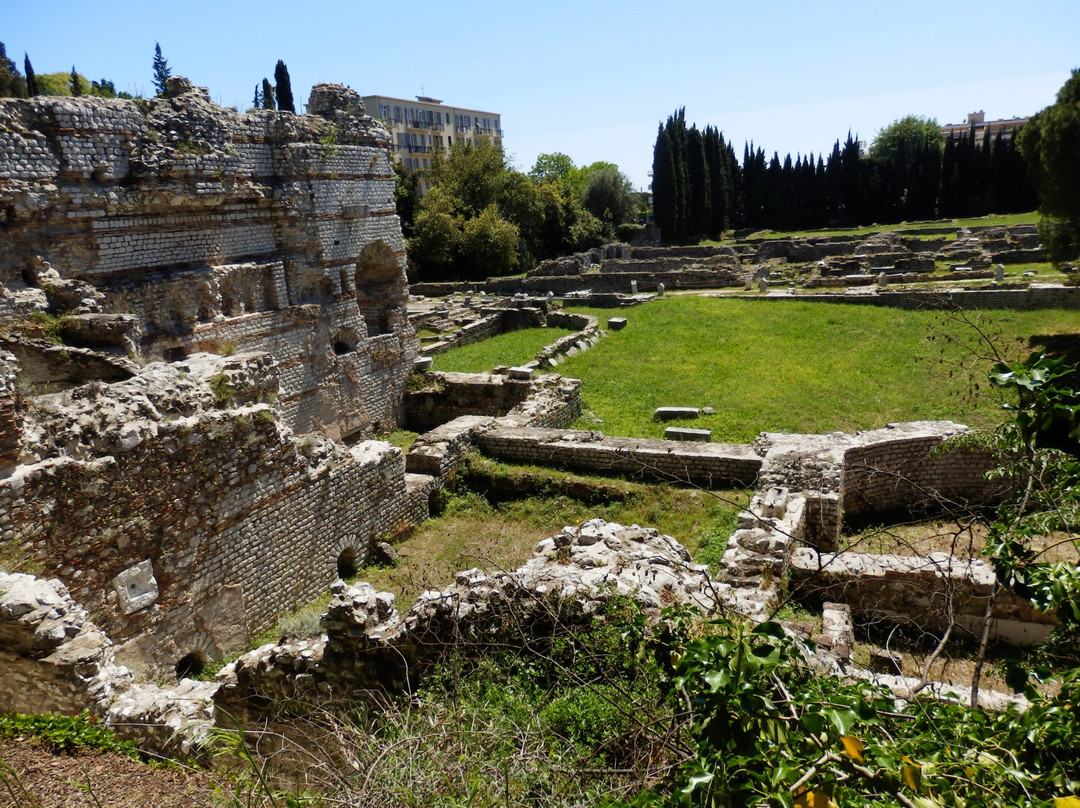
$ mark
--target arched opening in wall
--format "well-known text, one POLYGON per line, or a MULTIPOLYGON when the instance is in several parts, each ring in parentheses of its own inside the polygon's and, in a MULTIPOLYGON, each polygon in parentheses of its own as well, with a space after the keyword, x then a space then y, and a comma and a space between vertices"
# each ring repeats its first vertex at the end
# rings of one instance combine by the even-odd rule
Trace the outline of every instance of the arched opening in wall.
POLYGON ((355 548, 351 547, 346 547, 339 555, 337 559, 337 571, 338 577, 344 580, 355 578, 359 571, 357 555, 355 548))
POLYGON ((391 312, 400 310, 405 301, 405 274, 402 259, 381 239, 367 245, 361 252, 356 262, 355 285, 357 305, 368 327, 369 336, 392 333, 396 318, 389 316, 391 312))
POLYGON ((343 355, 355 351, 360 339, 354 332, 349 329, 342 329, 335 336, 332 345, 333 350, 336 355, 343 355))
POLYGON ((199 651, 194 651, 187 654, 177 661, 175 668, 175 675, 178 680, 195 677, 202 673, 206 663, 204 655, 199 651))

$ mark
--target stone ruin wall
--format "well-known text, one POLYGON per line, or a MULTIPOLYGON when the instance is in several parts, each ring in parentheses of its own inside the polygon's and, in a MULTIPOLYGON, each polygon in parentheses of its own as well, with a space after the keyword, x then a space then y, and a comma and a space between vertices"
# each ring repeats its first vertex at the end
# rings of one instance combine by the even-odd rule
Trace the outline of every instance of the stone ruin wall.
POLYGON ((417 341, 407 318, 403 242, 395 209, 386 130, 367 116, 357 94, 336 85, 316 85, 305 117, 268 111, 246 114, 212 105, 206 91, 174 78, 165 97, 136 101, 71 98, 0 99, 0 322, 6 327, 0 351, 0 542, 7 561, 60 580, 114 641, 118 660, 155 675, 170 670, 186 655, 206 663, 242 649, 284 609, 309 601, 338 576, 338 562, 360 566, 374 541, 426 516, 427 497, 409 494, 401 452, 385 443, 356 440, 395 428, 417 341), (62 315, 64 346, 33 338, 31 314, 62 315))
MULTIPOLYGON (((116 643, 120 662, 153 674, 170 669, 189 654, 201 664, 240 651, 284 609, 313 599, 339 576, 339 560, 360 567, 374 541, 427 517, 427 499, 415 501, 405 494, 403 457, 397 448, 374 440, 346 447, 323 440, 294 438, 268 404, 243 404, 228 409, 200 408, 189 414, 169 410, 157 400, 158 418, 139 420, 119 408, 124 389, 143 381, 138 378, 102 387, 94 403, 103 414, 117 407, 118 424, 101 426, 102 435, 84 436, 65 454, 48 445, 43 459, 19 465, 0 481, 0 529, 6 546, 18 548, 28 567, 60 580, 116 643)), ((86 412, 42 414, 28 437, 77 432, 86 412)), ((159 374, 161 387, 184 390, 189 370, 157 364, 147 370, 159 374)), ((214 363, 204 378, 245 356, 214 363)))
POLYGON ((0 99, 0 316, 7 317, 41 306, 34 294, 56 311, 56 286, 77 284, 75 318, 90 314, 135 314, 128 331, 97 346, 147 359, 174 358, 195 352, 270 351, 280 363, 281 403, 288 425, 298 431, 322 430, 333 437, 365 436, 393 426, 416 341, 407 320, 403 241, 395 210, 387 131, 364 112, 357 94, 335 85, 316 85, 305 116, 268 111, 243 114, 211 104, 207 91, 173 78, 167 97, 136 101, 85 98, 0 99))

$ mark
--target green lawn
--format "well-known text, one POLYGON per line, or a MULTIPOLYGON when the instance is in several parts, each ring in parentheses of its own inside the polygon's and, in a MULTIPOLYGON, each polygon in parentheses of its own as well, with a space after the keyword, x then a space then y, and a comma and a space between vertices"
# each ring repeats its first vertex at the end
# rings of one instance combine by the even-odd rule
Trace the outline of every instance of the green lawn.
POLYGON ((457 348, 433 357, 433 370, 442 371, 479 373, 489 371, 498 365, 515 366, 529 362, 542 348, 573 332, 569 330, 556 328, 535 328, 504 333, 490 339, 457 348))
MULTIPOLYGON (((652 422, 652 411, 659 406, 714 407, 717 414, 682 424, 711 429, 715 441, 749 442, 762 430, 819 433, 881 427, 894 420, 953 419, 972 425, 989 425, 999 421, 1000 405, 984 382, 989 362, 979 362, 945 335, 973 343, 975 330, 943 314, 863 306, 688 297, 664 299, 622 312, 578 308, 600 318, 601 325, 618 313, 628 318, 626 329, 611 333, 592 350, 576 355, 558 368, 561 374, 583 380, 583 399, 588 412, 575 426, 620 436, 661 437, 665 424, 652 422)), ((1000 311, 970 313, 1009 354, 1026 355, 1031 334, 1077 333, 1080 319, 1075 311, 1046 310, 1031 312, 1000 311)))
MULTIPOLYGON (((811 230, 778 231, 762 230, 754 236, 773 238, 808 237, 820 237, 836 235, 867 235, 872 233, 899 230, 910 230, 948 226, 963 227, 996 226, 1009 226, 1021 224, 1037 224, 1039 217, 1038 212, 1012 214, 997 214, 974 218, 900 223, 883 225, 872 225, 864 227, 811 230)), ((707 240, 700 243, 706 245, 715 245, 729 243, 733 240, 726 237, 722 242, 707 240)))

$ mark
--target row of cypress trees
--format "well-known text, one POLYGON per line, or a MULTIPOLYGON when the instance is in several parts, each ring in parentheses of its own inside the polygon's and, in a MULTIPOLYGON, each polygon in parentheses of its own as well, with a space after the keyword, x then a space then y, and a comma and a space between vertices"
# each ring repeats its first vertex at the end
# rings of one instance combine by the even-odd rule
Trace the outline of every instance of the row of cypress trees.
POLYGON ((653 182, 654 217, 665 239, 671 241, 683 241, 693 236, 721 233, 731 225, 736 208, 736 182, 739 172, 736 156, 718 129, 708 125, 702 133, 695 125, 687 128, 683 107, 660 126, 654 151, 653 182))
POLYGON ((745 145, 741 167, 719 131, 708 125, 703 133, 686 125, 684 109, 679 110, 660 126, 654 150, 653 179, 654 216, 666 242, 681 242, 717 236, 729 227, 796 229, 972 216, 1033 210, 1038 200, 1015 140, 1001 135, 977 137, 973 129, 961 138, 944 140, 938 136, 900 137, 890 150, 865 153, 850 132, 842 145, 838 139, 828 157, 814 155, 767 159, 764 150, 751 143, 745 145))

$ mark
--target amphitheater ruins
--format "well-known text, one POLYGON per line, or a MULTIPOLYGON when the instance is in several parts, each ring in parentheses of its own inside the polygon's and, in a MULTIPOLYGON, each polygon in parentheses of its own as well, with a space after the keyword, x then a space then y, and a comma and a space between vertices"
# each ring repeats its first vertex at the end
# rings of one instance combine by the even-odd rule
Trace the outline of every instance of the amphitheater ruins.
MULTIPOLYGON (((620 590, 656 607, 665 597, 762 616, 775 604, 781 575, 843 564, 847 572, 824 584, 827 600, 851 580, 898 587, 897 563, 832 556, 844 517, 897 509, 934 497, 983 503, 1002 493, 983 478, 988 459, 974 449, 936 450, 966 427, 947 422, 898 424, 854 435, 762 435, 752 446, 623 439, 566 429, 580 412, 580 383, 550 373, 564 354, 590 349, 605 335, 595 318, 558 312, 531 296, 429 307, 421 318, 427 326, 467 309, 466 324, 426 353, 524 325, 557 324, 575 332, 504 375, 428 374, 420 389, 405 389, 421 349, 408 313, 403 239, 395 212, 387 130, 366 114, 357 94, 338 85, 316 85, 304 116, 266 110, 244 114, 212 105, 205 90, 173 77, 163 97, 134 101, 75 98, 0 99, 0 642, 0 703, 23 712, 94 710, 149 750, 186 755, 213 721, 215 703, 243 716, 257 695, 405 685, 408 664, 422 662, 423 638, 448 637, 501 604, 525 604, 539 592, 558 592, 586 618, 606 594, 620 590), (756 489, 715 579, 675 541, 650 529, 599 523, 559 530, 515 573, 462 572, 446 589, 424 593, 408 615, 397 615, 391 595, 335 581, 355 573, 376 543, 427 517, 431 499, 470 449, 507 460, 756 489), (334 585, 322 637, 291 640, 247 652, 209 683, 183 678, 209 661, 238 656, 284 610, 309 601, 334 585), (407 454, 378 438, 403 423, 424 433, 407 454), (154 684, 165 673, 181 682, 154 684)), ((697 256, 723 264, 672 276, 666 257, 613 246, 595 292, 625 292, 630 279, 684 289, 716 270, 738 285, 756 273, 753 253, 697 256)), ((980 615, 989 585, 985 566, 934 558, 912 573, 966 581, 964 615, 980 615)), ((488 289, 569 292, 585 266, 579 258, 488 289)), ((1009 601, 997 615, 997 632, 1022 641, 1044 632, 1050 619, 1009 601)), ((850 669, 850 612, 834 631, 835 665, 850 669)), ((1036 249, 1029 237, 1007 236, 1009 250, 1036 249)), ((1057 294, 1058 305, 1079 305, 1072 289, 1057 294)), ((933 591, 909 609, 929 607, 933 591)))

